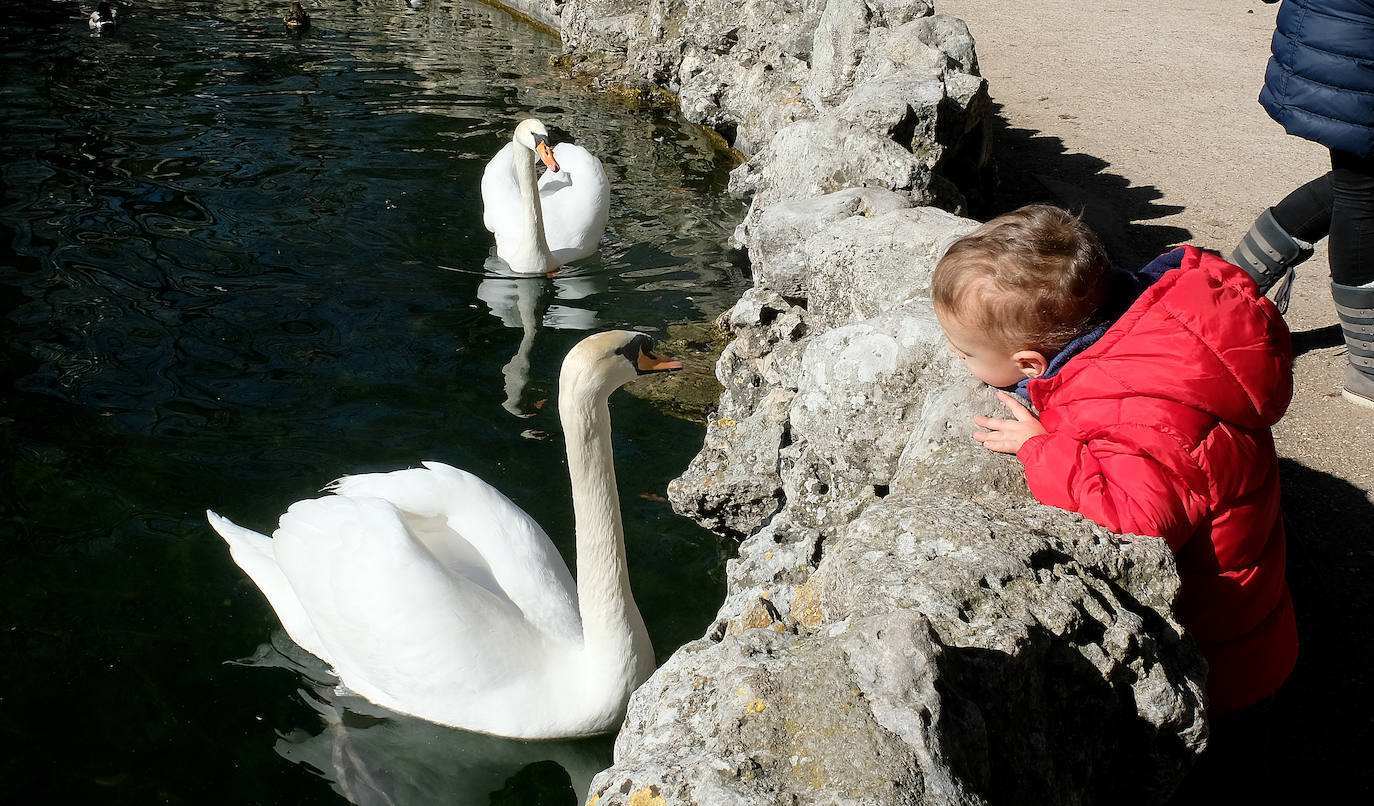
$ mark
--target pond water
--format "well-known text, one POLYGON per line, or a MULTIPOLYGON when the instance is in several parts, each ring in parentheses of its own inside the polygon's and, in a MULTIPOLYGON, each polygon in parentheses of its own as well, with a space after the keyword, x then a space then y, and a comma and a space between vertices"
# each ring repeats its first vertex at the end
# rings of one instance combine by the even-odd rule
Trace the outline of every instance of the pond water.
MULTIPOLYGON (((86 803, 331 803, 346 795, 357 803, 575 803, 573 784, 610 763, 610 739, 538 744, 493 740, 390 715, 337 694, 320 668, 285 639, 270 608, 203 519, 207 508, 266 532, 286 506, 342 474, 445 461, 491 480, 540 522, 570 557, 572 522, 561 434, 553 401, 561 356, 590 329, 624 327, 662 333, 669 324, 708 320, 730 305, 746 284, 739 260, 723 244, 742 211, 723 192, 731 159, 674 114, 629 109, 557 76, 548 66, 558 42, 498 9, 466 0, 360 0, 313 5, 311 31, 296 39, 281 25, 284 1, 138 0, 116 32, 95 36, 86 25, 90 4, 42 0, 12 7, 0 31, 0 329, 0 565, 7 590, 0 600, 0 777, 6 802, 54 798, 86 803), (483 274, 493 241, 481 225, 480 173, 519 119, 530 115, 602 157, 612 182, 611 225, 600 256, 557 279, 505 280, 483 274)), ((704 428, 621 391, 611 401, 632 584, 661 659, 702 632, 722 598, 725 546, 669 509, 663 490, 699 447, 704 428)))

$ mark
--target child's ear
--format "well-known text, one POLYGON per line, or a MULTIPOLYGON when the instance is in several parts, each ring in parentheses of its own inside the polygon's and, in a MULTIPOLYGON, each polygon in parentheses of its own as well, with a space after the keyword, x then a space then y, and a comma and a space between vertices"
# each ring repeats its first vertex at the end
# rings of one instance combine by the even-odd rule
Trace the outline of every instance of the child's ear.
POLYGON ((1049 362, 1041 352, 1030 350, 1021 350, 1012 355, 1012 359, 1022 373, 1029 378, 1037 378, 1043 376, 1047 370, 1049 362))

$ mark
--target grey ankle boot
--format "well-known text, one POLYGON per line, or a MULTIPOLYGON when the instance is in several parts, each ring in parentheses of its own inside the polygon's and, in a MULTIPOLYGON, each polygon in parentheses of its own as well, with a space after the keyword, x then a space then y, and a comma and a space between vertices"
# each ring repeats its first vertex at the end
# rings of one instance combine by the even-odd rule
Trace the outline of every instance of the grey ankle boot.
POLYGON ((1337 308, 1345 342, 1348 348, 1348 361, 1345 384, 1342 394, 1345 399, 1358 405, 1374 408, 1374 286, 1352 287, 1332 282, 1332 296, 1337 308))
POLYGON ((1263 295, 1282 280, 1282 284, 1275 296, 1275 301, 1281 313, 1286 313, 1295 267, 1310 258, 1314 251, 1313 244, 1294 238, 1280 226, 1273 216, 1272 208, 1265 211, 1255 222, 1238 245, 1227 258, 1229 262, 1241 267, 1255 279, 1263 295))

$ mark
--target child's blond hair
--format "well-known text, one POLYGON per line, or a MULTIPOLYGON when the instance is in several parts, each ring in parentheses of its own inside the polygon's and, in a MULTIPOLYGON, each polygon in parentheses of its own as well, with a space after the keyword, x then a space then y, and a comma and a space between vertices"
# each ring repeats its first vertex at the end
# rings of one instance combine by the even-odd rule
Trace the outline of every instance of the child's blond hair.
POLYGON ((1112 268, 1109 258, 1097 237, 1078 217, 1050 205, 1029 205, 991 220, 955 242, 937 264, 932 281, 932 298, 937 309, 948 312, 961 322, 984 331, 1011 350, 1031 349, 1050 354, 1058 352, 1077 336, 1092 329, 1101 317, 1112 268))

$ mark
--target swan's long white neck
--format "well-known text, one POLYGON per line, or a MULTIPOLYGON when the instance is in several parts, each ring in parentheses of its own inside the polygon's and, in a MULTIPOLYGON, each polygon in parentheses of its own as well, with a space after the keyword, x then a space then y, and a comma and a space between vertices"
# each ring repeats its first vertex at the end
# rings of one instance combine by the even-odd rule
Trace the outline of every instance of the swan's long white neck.
POLYGON ((546 240, 533 152, 517 142, 514 156, 514 168, 521 201, 521 209, 518 254, 510 256, 507 260, 517 271, 545 271, 556 266, 546 240))
POLYGON ((630 590, 621 517, 613 460, 607 393, 591 378, 565 366, 560 382, 560 415, 564 429, 575 514, 577 581, 586 663, 607 669, 606 673, 631 673, 636 679, 623 681, 631 689, 653 669, 653 656, 647 632, 630 590), (638 663, 625 663, 632 656, 638 663))

